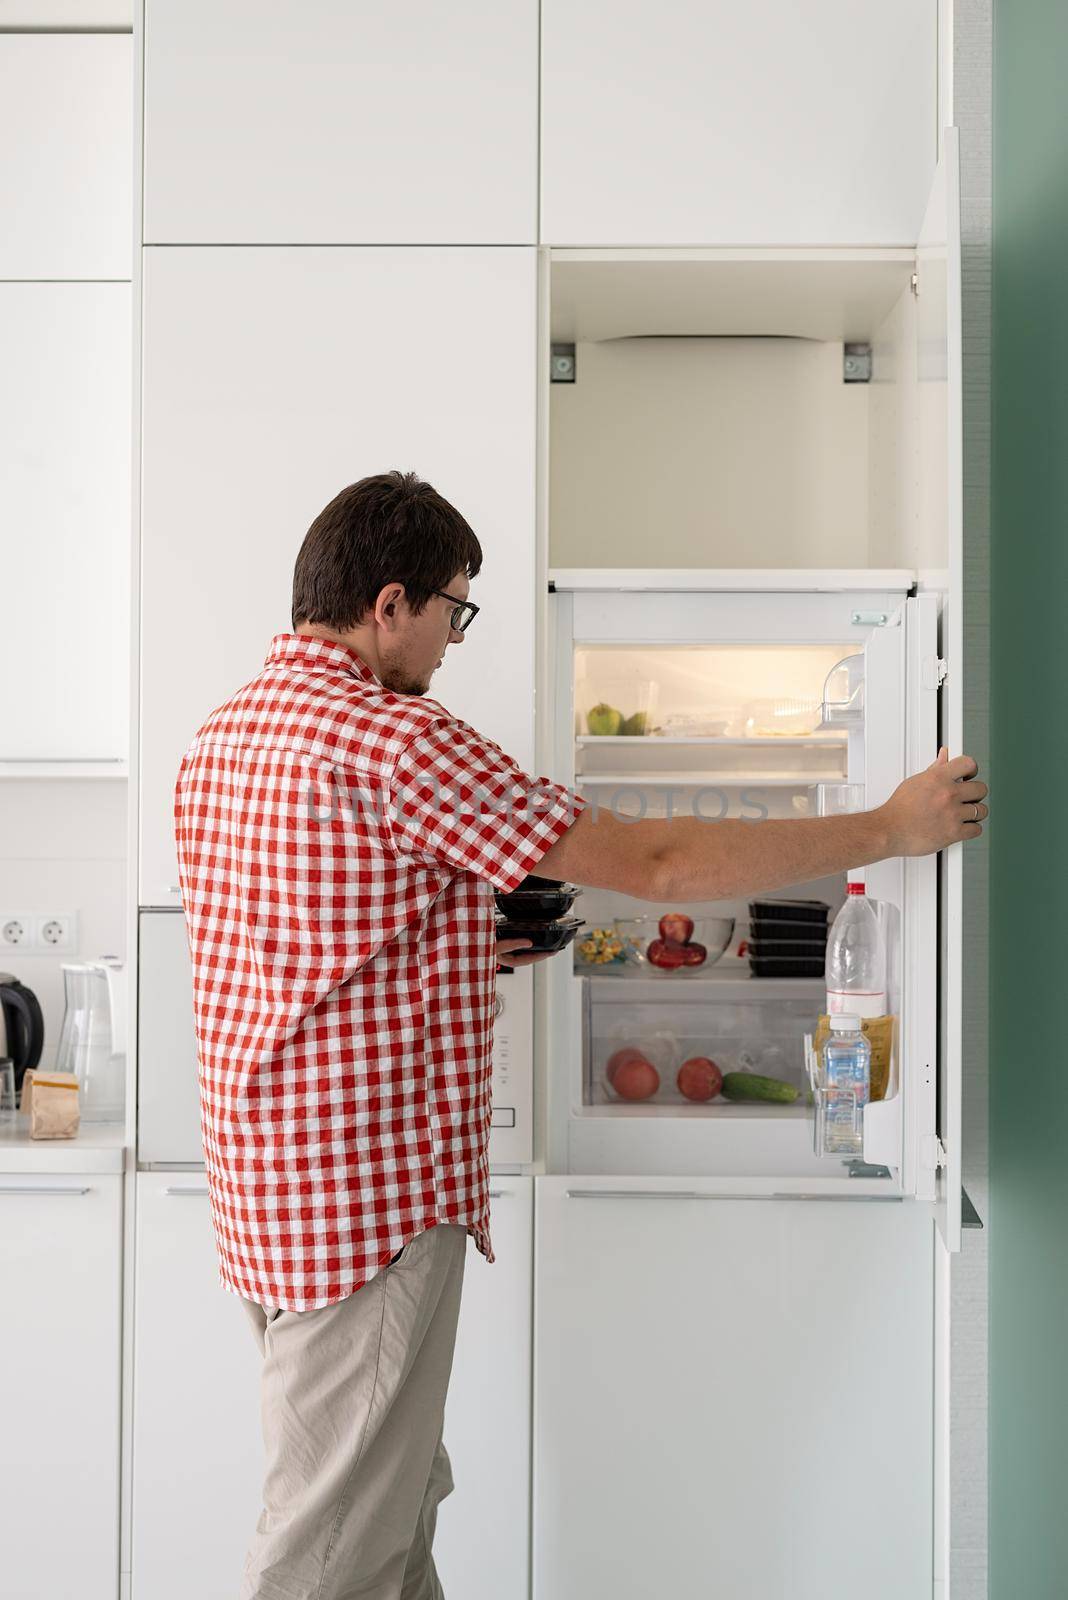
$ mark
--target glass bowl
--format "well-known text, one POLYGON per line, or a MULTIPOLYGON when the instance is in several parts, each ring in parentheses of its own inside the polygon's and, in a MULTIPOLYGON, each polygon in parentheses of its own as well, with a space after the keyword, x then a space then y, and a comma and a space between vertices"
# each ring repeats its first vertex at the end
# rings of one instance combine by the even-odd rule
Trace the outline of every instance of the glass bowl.
POLYGON ((703 946, 706 953, 702 960, 671 967, 649 959, 648 948, 653 942, 662 940, 659 925, 662 915, 687 916, 685 912, 614 919, 613 927, 624 949, 624 959, 641 966, 646 974, 661 972, 671 975, 705 971, 722 957, 733 937, 736 919, 730 917, 698 916, 691 918, 693 929, 686 944, 703 946))

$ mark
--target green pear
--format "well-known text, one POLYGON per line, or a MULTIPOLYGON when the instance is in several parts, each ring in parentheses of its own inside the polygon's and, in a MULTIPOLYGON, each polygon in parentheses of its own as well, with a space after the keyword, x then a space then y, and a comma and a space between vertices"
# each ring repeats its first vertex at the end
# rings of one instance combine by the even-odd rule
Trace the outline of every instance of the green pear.
POLYGON ((621 728, 621 733, 628 736, 644 736, 647 731, 647 712, 639 711, 624 719, 621 728))
POLYGON ((590 735, 613 736, 620 733, 623 722, 622 712, 602 702, 591 708, 587 715, 587 724, 590 735))

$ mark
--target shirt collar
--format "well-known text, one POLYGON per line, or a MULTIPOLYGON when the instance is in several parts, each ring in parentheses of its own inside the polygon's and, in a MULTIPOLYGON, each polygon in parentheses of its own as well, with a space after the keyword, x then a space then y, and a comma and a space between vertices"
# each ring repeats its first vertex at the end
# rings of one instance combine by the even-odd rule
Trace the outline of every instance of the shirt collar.
POLYGON ((379 683, 378 679, 366 662, 354 651, 336 641, 284 632, 273 637, 264 666, 284 663, 297 670, 306 670, 318 667, 332 667, 348 673, 364 682, 379 683))

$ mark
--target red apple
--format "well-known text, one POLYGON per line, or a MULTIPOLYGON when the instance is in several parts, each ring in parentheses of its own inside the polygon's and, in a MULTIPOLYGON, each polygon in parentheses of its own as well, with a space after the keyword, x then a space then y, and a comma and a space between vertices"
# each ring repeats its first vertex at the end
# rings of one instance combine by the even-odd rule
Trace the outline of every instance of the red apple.
POLYGON ((661 917, 659 921, 659 932, 662 940, 668 943, 681 944, 687 943, 691 938, 694 926, 693 919, 681 913, 669 913, 661 917))
POLYGON ((691 942, 680 947, 683 958, 683 965, 692 966, 702 965, 707 956, 707 948, 696 942, 691 942))
POLYGON ((660 1085, 659 1074, 649 1061, 639 1056, 621 1063, 616 1070, 612 1084, 615 1093, 622 1099, 632 1101, 644 1100, 655 1094, 660 1085))
POLYGON ((676 969, 686 964, 686 960, 683 945, 658 939, 650 942, 646 951, 647 958, 654 966, 670 969, 676 969))
POLYGON ((679 1069, 677 1076, 677 1087, 686 1098, 698 1102, 703 1102, 715 1098, 721 1091, 723 1079, 722 1073, 718 1066, 709 1058, 699 1056, 685 1060, 679 1069))
POLYGON ((646 1059, 640 1050, 635 1047, 623 1047, 612 1054, 606 1063, 605 1074, 608 1083, 614 1086, 616 1074, 620 1067, 633 1060, 642 1060, 646 1059))

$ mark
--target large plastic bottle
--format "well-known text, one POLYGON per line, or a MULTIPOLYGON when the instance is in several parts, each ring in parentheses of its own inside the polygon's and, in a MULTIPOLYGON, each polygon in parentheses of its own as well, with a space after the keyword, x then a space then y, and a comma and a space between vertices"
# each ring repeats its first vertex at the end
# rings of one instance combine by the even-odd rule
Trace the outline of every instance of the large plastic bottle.
POLYGON ((887 1014, 885 946, 876 912, 866 897, 864 881, 860 880, 847 883, 847 897, 830 930, 826 958, 827 1013, 830 1017, 846 1012, 863 1019, 887 1014))

